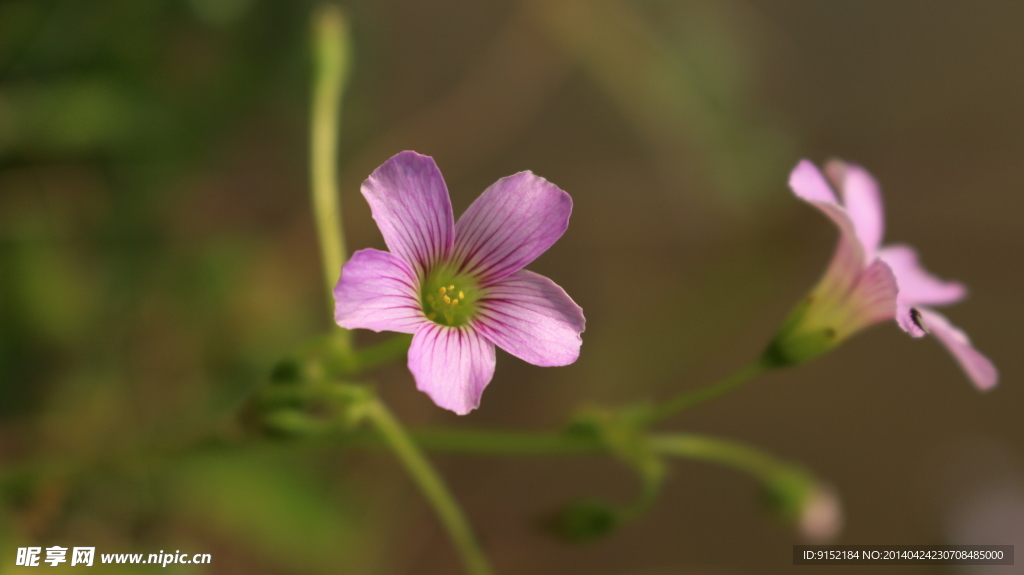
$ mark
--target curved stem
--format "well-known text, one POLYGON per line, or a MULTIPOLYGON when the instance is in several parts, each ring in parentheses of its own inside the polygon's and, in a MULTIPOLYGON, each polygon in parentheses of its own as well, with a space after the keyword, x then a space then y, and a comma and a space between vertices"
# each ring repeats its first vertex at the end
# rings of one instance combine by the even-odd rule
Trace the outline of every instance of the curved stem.
POLYGON ((376 426, 385 441, 397 456, 435 511, 456 547, 461 557, 467 572, 472 575, 491 575, 493 571, 468 522, 457 503, 436 471, 404 429, 382 402, 374 398, 365 405, 365 414, 376 426))
POLYGON ((781 477, 788 477, 800 470, 796 466, 786 463, 763 451, 735 441, 692 434, 664 434, 652 436, 650 440, 652 448, 660 454, 718 463, 749 474, 765 483, 769 483, 781 477))
MULTIPOLYGON (((813 475, 801 467, 778 459, 763 451, 738 442, 705 436, 673 434, 651 437, 652 449, 661 454, 713 462, 747 473, 757 479, 770 497, 769 502, 782 517, 790 521, 801 520, 810 511, 813 515, 816 500, 826 507, 838 508, 838 504, 813 475), (833 503, 824 503, 831 499, 833 503)), ((827 533, 838 528, 838 517, 827 519, 831 526, 815 525, 803 525, 802 528, 815 532, 824 529, 827 533)))
POLYGON ((690 391, 683 392, 654 408, 647 417, 647 424, 653 424, 665 420, 676 414, 716 398, 740 386, 754 377, 763 373, 773 367, 760 357, 743 368, 729 376, 709 386, 690 391))
MULTIPOLYGON (((315 12, 313 22, 314 77, 310 117, 310 166, 313 209, 316 221, 329 306, 333 307, 332 290, 340 275, 346 256, 337 178, 337 154, 340 117, 340 103, 348 76, 350 56, 348 24, 339 8, 332 4, 323 4, 315 12)), ((341 353, 351 353, 351 335, 346 329, 337 334, 341 353)))
POLYGON ((586 436, 576 436, 556 433, 477 430, 433 429, 412 432, 413 437, 423 448, 432 451, 462 453, 481 455, 560 455, 602 453, 605 449, 603 444, 595 438, 586 436))

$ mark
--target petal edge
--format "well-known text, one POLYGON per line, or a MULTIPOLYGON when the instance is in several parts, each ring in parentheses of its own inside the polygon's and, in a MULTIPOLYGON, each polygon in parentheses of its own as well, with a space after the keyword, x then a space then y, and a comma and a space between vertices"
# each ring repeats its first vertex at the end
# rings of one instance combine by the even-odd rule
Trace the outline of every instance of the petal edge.
POLYGON ((415 276, 404 261, 393 254, 373 249, 366 249, 355 252, 343 266, 341 276, 333 291, 335 302, 335 321, 339 326, 349 329, 369 329, 377 332, 390 331, 405 333, 415 333, 421 324, 427 321, 418 302, 415 276))
POLYGON ((479 314, 474 324, 481 333, 500 348, 531 364, 546 367, 570 365, 578 358, 582 341, 580 335, 585 329, 585 320, 582 310, 566 293, 562 288, 546 277, 526 270, 521 270, 489 286, 487 296, 479 302, 479 314))
POLYGON ((916 250, 907 245, 897 244, 887 246, 879 250, 878 256, 890 266, 896 276, 900 291, 899 299, 908 306, 923 305, 942 305, 954 303, 964 298, 967 290, 960 282, 943 280, 927 271, 920 265, 916 250))
POLYGON ((452 260, 458 263, 461 271, 478 276, 485 282, 497 280, 506 277, 528 265, 553 245, 563 234, 567 228, 572 209, 572 197, 555 185, 529 171, 525 171, 500 179, 485 190, 463 214, 455 225, 455 237, 452 260))
POLYGON ((438 406, 464 416, 479 406, 482 393, 493 377, 496 361, 494 345, 470 326, 448 327, 427 321, 415 334, 408 353, 408 367, 415 379, 419 390, 427 394, 438 406))
POLYGON ((873 176, 860 166, 843 162, 838 160, 833 160, 827 164, 826 171, 833 180, 840 191, 843 205, 850 218, 865 253, 865 260, 872 259, 880 246, 884 232, 884 208, 879 187, 873 176))
POLYGON ((374 218, 390 251, 405 261, 417 272, 422 274, 438 261, 449 256, 454 236, 454 220, 450 200, 445 182, 433 158, 410 151, 404 151, 392 157, 374 171, 361 187, 361 191, 369 204, 374 218))
POLYGON ((957 361, 965 373, 976 387, 983 392, 995 387, 998 382, 998 370, 988 358, 974 347, 965 333, 951 324, 942 314, 926 308, 920 308, 921 317, 933 335, 935 335, 957 361))

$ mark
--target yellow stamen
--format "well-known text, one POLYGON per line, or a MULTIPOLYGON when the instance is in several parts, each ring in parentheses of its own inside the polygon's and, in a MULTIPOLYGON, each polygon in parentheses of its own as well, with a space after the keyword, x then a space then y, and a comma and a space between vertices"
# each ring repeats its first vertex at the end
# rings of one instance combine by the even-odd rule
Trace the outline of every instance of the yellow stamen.
POLYGON ((464 299, 465 297, 464 292, 460 290, 458 294, 459 298, 464 299))
POLYGON ((450 285, 448 288, 448 290, 454 290, 455 286, 454 285, 450 285))
POLYGON ((441 286, 443 287, 439 288, 439 294, 444 295, 446 292, 447 291, 445 287, 441 286))
POLYGON ((457 305, 459 300, 458 299, 454 299, 451 304, 452 306, 456 306, 457 305))
POLYGON ((452 300, 451 299, 449 296, 444 296, 444 298, 443 299, 446 304, 450 304, 452 300))

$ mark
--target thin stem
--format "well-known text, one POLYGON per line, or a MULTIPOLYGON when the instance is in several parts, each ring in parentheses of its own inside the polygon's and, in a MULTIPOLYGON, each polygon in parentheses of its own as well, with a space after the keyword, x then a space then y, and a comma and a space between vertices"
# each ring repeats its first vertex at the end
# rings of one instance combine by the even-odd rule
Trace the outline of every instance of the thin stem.
MULTIPOLYGON (((801 521, 817 497, 828 497, 816 478, 800 466, 780 460, 761 450, 733 441, 695 435, 668 435, 653 437, 650 442, 657 453, 722 464, 750 475, 759 481, 769 497, 768 501, 780 516, 791 521, 801 521)), ((816 525, 803 528, 817 530, 816 525)))
POLYGON ((390 412, 382 402, 375 398, 367 403, 365 415, 375 424, 387 444, 399 459, 434 509, 456 547, 461 557, 467 572, 472 575, 491 575, 493 571, 468 522, 457 503, 436 471, 394 416, 390 412))
MULTIPOLYGON (((332 4, 323 4, 315 12, 313 22, 314 77, 310 121, 310 163, 313 210, 316 220, 328 300, 333 307, 332 292, 346 258, 346 254, 337 181, 337 155, 340 118, 340 104, 348 76, 350 59, 348 23, 340 9, 332 4)), ((351 337, 348 331, 341 331, 338 336, 343 353, 351 351, 351 337)))
POLYGON ((662 487, 664 477, 664 473, 660 472, 653 474, 641 474, 642 485, 639 497, 633 502, 621 509, 620 514, 620 520, 625 521, 629 521, 636 520, 649 510, 656 503, 662 487))
POLYGON ((649 424, 653 424, 667 419, 676 414, 716 398, 736 388, 771 368, 770 364, 759 358, 743 368, 729 376, 709 386, 690 391, 683 392, 654 408, 647 418, 649 424))
POLYGON ((769 483, 783 476, 787 476, 798 471, 797 467, 779 460, 763 451, 738 442, 712 437, 690 434, 665 434, 652 436, 650 440, 652 448, 660 454, 705 461, 721 464, 749 474, 765 483, 769 483))
POLYGON ((435 429, 412 432, 416 442, 429 451, 464 453, 501 456, 508 455, 562 455, 600 453, 605 451, 604 445, 595 438, 587 436, 575 436, 555 433, 476 430, 435 429))
MULTIPOLYGON (((442 453, 458 453, 474 455, 519 456, 606 455, 607 447, 595 438, 557 433, 500 431, 473 429, 443 429, 439 428, 401 433, 425 450, 442 453)), ((750 473, 760 478, 770 476, 786 466, 765 453, 739 443, 705 436, 682 433, 649 435, 651 449, 660 454, 719 463, 750 473)), ((97 462, 44 458, 9 466, 0 471, 0 482, 22 474, 59 475, 97 462)), ((344 444, 359 448, 378 448, 392 445, 390 437, 348 432, 343 440, 344 444)), ((191 450, 180 447, 155 449, 162 455, 170 458, 191 450)), ((306 444, 323 447, 336 445, 337 440, 326 436, 306 444)), ((191 449, 219 448, 233 443, 214 442, 192 445, 191 449)), ((122 453, 120 457, 105 458, 99 462, 105 464, 131 458, 122 453)), ((258 444, 260 448, 278 449, 282 444, 277 441, 258 444)), ((294 450, 295 444, 288 443, 286 448, 294 450)), ((146 451, 153 456, 154 449, 149 447, 146 451)))
MULTIPOLYGON (((647 435, 647 444, 656 455, 696 460, 720 464, 750 475, 778 498, 778 502, 789 514, 798 511, 817 484, 816 480, 801 467, 776 458, 769 453, 735 441, 688 433, 668 433, 647 435)), ((426 450, 437 452, 462 453, 474 455, 519 456, 610 455, 608 447, 595 437, 556 433, 442 429, 413 432, 416 443, 426 450)), ((622 518, 627 520, 637 517, 652 505, 661 486, 660 476, 649 475, 644 477, 643 491, 639 499, 624 509, 622 518)), ((379 439, 364 437, 356 439, 349 444, 361 447, 380 447, 379 439)))

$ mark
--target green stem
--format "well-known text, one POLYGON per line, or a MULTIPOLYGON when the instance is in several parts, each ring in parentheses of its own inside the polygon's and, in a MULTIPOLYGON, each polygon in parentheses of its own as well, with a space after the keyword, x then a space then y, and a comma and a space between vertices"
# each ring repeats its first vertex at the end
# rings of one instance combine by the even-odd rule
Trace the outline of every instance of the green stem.
MULTIPOLYGON (((310 163, 312 200, 321 252, 324 275, 329 305, 333 307, 332 292, 346 258, 346 249, 343 232, 337 178, 337 155, 341 100, 349 73, 350 56, 348 24, 340 9, 332 4, 323 4, 315 12, 313 22, 314 77, 310 121, 310 163)), ((351 336, 347 330, 338 333, 342 353, 351 352, 351 336)))
POLYGON ((754 377, 763 373, 772 367, 769 363, 759 358, 733 374, 709 386, 695 390, 683 392, 654 408, 647 418, 647 423, 652 424, 660 422, 676 414, 716 398, 740 386, 754 377))
POLYGON ((652 448, 660 454, 721 464, 749 474, 765 483, 770 483, 780 477, 790 475, 799 469, 792 465, 781 461, 763 451, 738 442, 712 437, 690 434, 665 434, 652 436, 650 440, 652 448))
POLYGON ((651 441, 653 450, 661 454, 717 463, 751 475, 760 482, 769 497, 768 501, 779 515, 789 521, 799 520, 817 493, 821 493, 821 485, 814 476, 799 466, 779 460, 764 451, 733 441, 695 435, 679 435, 652 436, 651 441))
MULTIPOLYGON (((594 437, 554 433, 475 430, 435 429, 411 432, 417 443, 425 449, 437 452, 462 453, 477 455, 515 456, 520 455, 552 456, 565 455, 601 455, 607 453, 607 447, 594 437)), ((791 473, 797 468, 757 449, 738 442, 701 435, 684 433, 668 433, 648 435, 649 446, 657 454, 718 463, 747 473, 762 481, 772 480, 791 473)))
POLYGON ((597 438, 553 433, 476 430, 434 429, 413 432, 414 438, 424 449, 441 452, 468 453, 476 455, 562 455, 600 453, 605 450, 604 446, 597 438))
MULTIPOLYGON (((654 454, 714 463, 735 469, 752 476, 774 497, 773 501, 786 517, 792 517, 798 513, 818 484, 814 477, 799 466, 778 459, 766 452, 735 441, 689 433, 670 433, 647 435, 647 444, 654 454)), ((435 429, 414 432, 416 443, 426 450, 477 455, 516 456, 609 455, 608 446, 595 437, 558 433, 517 432, 473 430, 435 429)), ((656 500, 661 484, 662 475, 658 473, 641 473, 643 484, 641 495, 636 501, 621 510, 621 520, 634 519, 646 511, 656 500)), ((353 444, 363 447, 380 446, 375 441, 364 439, 353 444)))
POLYGON ((468 522, 457 503, 436 471, 404 429, 382 402, 375 398, 367 403, 365 415, 374 423, 388 445, 397 456, 435 511, 456 547, 461 557, 467 572, 472 575, 490 575, 493 571, 468 522))
POLYGON ((620 510, 620 521, 632 521, 638 519, 650 509, 655 504, 660 493, 663 482, 664 474, 662 473, 651 474, 641 474, 641 479, 642 483, 639 497, 631 503, 620 510))
MULTIPOLYGON (((423 449, 441 453, 457 453, 474 455, 521 456, 607 455, 607 447, 595 438, 557 433, 498 431, 471 429, 463 430, 438 428, 401 433, 423 449)), ((650 444, 655 453, 723 464, 752 474, 759 478, 774 476, 781 469, 789 467, 763 452, 736 442, 699 435, 679 433, 649 435, 650 444)), ((39 459, 8 466, 0 471, 0 482, 21 474, 59 475, 71 470, 85 467, 94 462, 57 459, 39 459)), ((391 438, 347 432, 343 443, 360 448, 378 448, 392 445, 391 438)), ((157 450, 161 455, 169 457, 180 455, 189 450, 182 448, 157 450)), ((321 441, 311 441, 310 444, 322 447, 336 445, 336 440, 325 438, 321 441)), ((221 443, 191 446, 195 449, 220 448, 221 443)), ((270 448, 279 448, 282 444, 276 441, 260 444, 270 448)), ((295 449, 295 444, 285 444, 290 449, 295 449)), ((109 461, 118 461, 117 456, 109 461)))
MULTIPOLYGON (((352 447, 374 449, 387 448, 395 452, 437 513, 462 557, 468 572, 473 575, 491 574, 488 563, 459 507, 436 472, 420 450, 477 455, 516 456, 609 455, 608 447, 597 438, 561 433, 442 429, 424 430, 408 434, 379 400, 370 397, 363 405, 363 414, 375 424, 378 434, 346 432, 344 443, 352 447)), ((768 453, 735 441, 687 433, 649 434, 647 444, 656 455, 703 461, 724 465, 752 476, 774 495, 782 510, 790 516, 797 513, 818 484, 814 477, 798 466, 778 459, 768 453)), ((152 449, 134 453, 121 453, 96 460, 39 459, 0 469, 0 486, 27 476, 44 477, 72 476, 99 467, 133 466, 135 462, 165 460, 192 452, 241 446, 230 441, 152 449)), ((634 518, 650 507, 657 495, 660 482, 649 476, 645 478, 641 498, 623 510, 623 520, 634 518)), ((301 444, 310 449, 327 449, 337 445, 323 429, 316 429, 312 437, 325 439, 301 444)), ((272 441, 248 445, 249 449, 295 449, 295 444, 272 441)))

